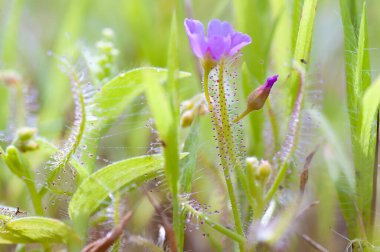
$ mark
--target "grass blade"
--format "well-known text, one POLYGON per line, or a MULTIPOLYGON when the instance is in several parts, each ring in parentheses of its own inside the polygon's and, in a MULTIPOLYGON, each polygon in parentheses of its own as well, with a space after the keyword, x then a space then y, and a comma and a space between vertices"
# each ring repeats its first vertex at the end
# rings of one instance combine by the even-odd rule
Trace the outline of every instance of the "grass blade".
POLYGON ((8 222, 4 226, 4 231, 0 232, 0 244, 34 243, 40 243, 44 244, 51 243, 68 243, 70 239, 75 240, 79 240, 79 238, 71 228, 67 225, 59 220, 41 217, 26 217, 24 218, 14 219, 8 222))

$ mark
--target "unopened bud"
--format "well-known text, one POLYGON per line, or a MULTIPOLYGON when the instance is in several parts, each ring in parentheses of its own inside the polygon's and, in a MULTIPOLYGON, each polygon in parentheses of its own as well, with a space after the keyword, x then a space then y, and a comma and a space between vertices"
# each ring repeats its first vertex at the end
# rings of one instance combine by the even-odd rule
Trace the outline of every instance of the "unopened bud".
POLYGON ((257 88, 253 91, 252 91, 248 97, 247 107, 245 111, 237 118, 233 122, 237 122, 243 118, 252 111, 261 109, 265 103, 273 86, 277 81, 278 79, 278 75, 274 75, 274 76, 268 78, 265 83, 257 88))
POLYGON ((201 115, 205 115, 209 112, 208 109, 207 105, 204 101, 199 107, 199 114, 201 115))
POLYGON ((189 127, 192 123, 194 119, 194 111, 192 110, 188 110, 184 112, 181 117, 181 127, 184 128, 189 127))
POLYGON ((262 181, 266 181, 270 174, 271 174, 272 170, 272 168, 269 162, 264 160, 262 160, 258 168, 257 174, 256 176, 258 180, 262 181))
POLYGON ((32 139, 30 138, 34 137, 37 131, 36 128, 24 127, 19 129, 18 129, 16 134, 17 134, 18 139, 22 141, 26 141, 32 139))
POLYGON ((37 131, 36 128, 35 128, 23 127, 25 128, 20 128, 17 132, 17 136, 13 143, 21 152, 33 151, 38 149, 39 148, 39 144, 35 141, 34 137, 35 137, 37 131))
POLYGON ((257 175, 257 171, 259 164, 259 162, 257 158, 255 157, 247 157, 246 160, 247 168, 247 172, 250 179, 251 180, 253 180, 257 175))
POLYGON ((15 146, 11 145, 6 149, 6 153, 4 157, 5 162, 10 170, 16 175, 21 178, 22 177, 24 176, 25 172, 22 163, 19 151, 18 150, 15 146))

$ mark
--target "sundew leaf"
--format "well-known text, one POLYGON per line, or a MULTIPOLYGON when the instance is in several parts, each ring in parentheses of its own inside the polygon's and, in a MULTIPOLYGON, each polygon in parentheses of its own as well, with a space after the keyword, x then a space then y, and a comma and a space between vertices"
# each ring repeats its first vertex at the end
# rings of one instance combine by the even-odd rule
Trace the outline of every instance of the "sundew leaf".
MULTIPOLYGON (((163 168, 163 158, 161 154, 152 155, 136 157, 117 162, 103 168, 92 174, 87 178, 83 182, 78 188, 70 201, 68 210, 71 219, 75 219, 81 216, 90 216, 109 195, 123 187, 129 186, 135 188, 144 182, 155 177, 161 173, 163 168)), ((188 154, 182 154, 181 157, 185 157, 188 154)))
POLYGON ((32 243, 40 243, 44 244, 49 243, 67 243, 71 240, 79 240, 79 238, 72 229, 72 228, 62 222, 58 220, 49 218, 41 217, 26 217, 11 220, 5 223, 2 228, 0 234, 0 244, 32 243))
MULTIPOLYGON (((89 122, 93 125, 86 133, 90 136, 99 135, 108 129, 112 124, 122 113, 133 100, 144 92, 145 86, 145 82, 149 81, 162 84, 168 79, 168 70, 166 69, 153 67, 143 67, 130 70, 130 71, 120 74, 102 86, 99 92, 96 93, 94 97, 94 103, 90 113, 94 115, 94 118, 89 118, 89 122)), ((93 155, 96 155, 97 150, 96 145, 96 141, 90 140, 86 140, 86 145, 93 155)), ((95 160, 85 155, 83 158, 85 163, 88 164, 89 170, 93 170, 95 160)), ((181 78, 189 76, 191 75, 186 72, 180 72, 172 78, 181 78)))
MULTIPOLYGON (((141 68, 137 68, 121 74, 114 78, 104 85, 94 98, 97 111, 95 114, 100 117, 102 125, 105 125, 110 123, 118 117, 132 100, 143 93, 145 80, 157 83, 162 83, 167 80, 168 73, 166 69, 151 67, 143 67, 141 68), (145 77, 149 75, 149 79, 145 77)), ((188 77, 191 74, 184 72, 180 72, 178 78, 188 77)))

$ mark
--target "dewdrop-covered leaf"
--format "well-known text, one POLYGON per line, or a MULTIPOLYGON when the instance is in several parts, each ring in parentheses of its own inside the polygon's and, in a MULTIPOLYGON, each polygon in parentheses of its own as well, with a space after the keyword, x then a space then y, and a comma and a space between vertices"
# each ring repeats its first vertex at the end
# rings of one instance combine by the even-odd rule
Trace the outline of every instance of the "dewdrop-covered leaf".
MULTIPOLYGON (((142 94, 144 90, 144 82, 148 80, 145 76, 149 76, 149 80, 149 81, 159 83, 166 81, 168 73, 166 69, 151 67, 144 67, 131 70, 125 73, 119 75, 104 85, 101 89, 95 96, 95 103, 97 112, 95 113, 104 124, 106 124, 115 119, 123 112, 126 107, 133 99, 142 94)), ((188 77, 191 74, 184 72, 180 72, 178 78, 188 77)))
POLYGON ((7 222, 2 226, 0 233, 0 244, 32 243, 66 243, 70 240, 79 240, 79 236, 66 224, 58 220, 49 218, 39 217, 26 217, 24 218, 14 219, 7 222))
MULTIPOLYGON (((74 103, 74 121, 69 136, 65 141, 63 147, 61 148, 53 155, 46 168, 45 166, 43 172, 46 177, 45 185, 41 190, 40 194, 43 195, 47 193, 48 189, 52 192, 60 194, 70 194, 75 181, 76 172, 80 173, 80 180, 86 175, 86 172, 81 169, 81 166, 71 166, 70 163, 77 151, 82 140, 84 134, 88 116, 88 112, 86 99, 86 95, 84 91, 84 73, 77 73, 75 70, 69 69, 68 76, 69 76, 72 89, 72 95, 74 103), (74 168, 79 168, 75 173, 74 168), (64 179, 55 179, 61 177, 64 179)), ((69 64, 68 67, 72 68, 69 64)))
MULTIPOLYGON (((69 206, 69 214, 72 220, 82 216, 88 216, 96 210, 99 206, 109 195, 123 187, 128 187, 135 188, 148 180, 153 178, 161 173, 163 169, 163 162, 164 160, 161 154, 151 155, 136 157, 117 162, 105 167, 90 175, 79 187, 71 199, 69 206)), ((185 157, 188 154, 182 154, 181 158, 185 157)))
POLYGON ((370 142, 371 144, 374 136, 373 132, 373 128, 375 121, 375 116, 379 107, 380 101, 380 75, 375 81, 365 92, 362 99, 361 114, 362 114, 361 125, 361 136, 360 134, 361 143, 364 153, 368 153, 370 149, 370 142))

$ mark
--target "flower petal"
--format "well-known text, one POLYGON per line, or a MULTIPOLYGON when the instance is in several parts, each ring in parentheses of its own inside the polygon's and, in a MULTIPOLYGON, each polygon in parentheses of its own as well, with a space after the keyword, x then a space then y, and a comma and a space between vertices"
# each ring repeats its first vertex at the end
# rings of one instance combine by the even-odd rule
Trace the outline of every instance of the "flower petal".
POLYGON ((207 47, 207 44, 205 40, 204 29, 203 25, 200 21, 196 20, 189 19, 185 19, 184 26, 185 24, 186 32, 187 33, 190 43, 191 47, 195 55, 200 58, 203 58, 205 55, 207 47))
POLYGON ((217 19, 214 19, 209 22, 208 27, 207 35, 209 39, 215 36, 221 36, 222 34, 222 23, 221 21, 217 19))
POLYGON ((271 89, 273 85, 277 82, 279 75, 273 75, 275 76, 268 77, 264 86, 266 87, 264 88, 271 89))
POLYGON ((239 33, 241 32, 237 32, 232 36, 231 45, 229 50, 227 53, 228 56, 232 56, 236 54, 242 48, 247 45, 251 43, 251 38, 247 34, 239 33))
POLYGON ((216 36, 209 37, 208 40, 208 45, 207 50, 211 55, 213 59, 214 60, 218 61, 221 59, 225 52, 226 48, 226 43, 225 39, 221 36, 220 36, 214 35, 216 36))

